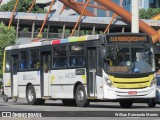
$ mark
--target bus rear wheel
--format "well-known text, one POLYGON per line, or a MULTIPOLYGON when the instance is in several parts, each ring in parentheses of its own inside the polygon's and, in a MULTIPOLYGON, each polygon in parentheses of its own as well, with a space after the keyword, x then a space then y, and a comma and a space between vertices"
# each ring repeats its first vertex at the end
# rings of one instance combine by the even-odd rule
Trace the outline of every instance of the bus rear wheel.
POLYGON ((133 101, 131 100, 123 100, 119 101, 121 107, 124 108, 131 108, 133 103, 133 101))
POLYGON ((40 98, 36 98, 36 93, 34 87, 31 85, 29 85, 27 89, 27 98, 28 104, 33 105, 40 105, 44 104, 45 100, 40 98))
POLYGON ((35 90, 33 86, 31 85, 29 85, 27 89, 27 98, 28 104, 33 105, 35 105, 37 102, 35 90))
POLYGON ((88 99, 87 98, 85 90, 86 89, 82 86, 84 85, 79 85, 76 90, 75 96, 76 104, 78 107, 85 107, 89 106, 89 102, 90 103, 88 99))

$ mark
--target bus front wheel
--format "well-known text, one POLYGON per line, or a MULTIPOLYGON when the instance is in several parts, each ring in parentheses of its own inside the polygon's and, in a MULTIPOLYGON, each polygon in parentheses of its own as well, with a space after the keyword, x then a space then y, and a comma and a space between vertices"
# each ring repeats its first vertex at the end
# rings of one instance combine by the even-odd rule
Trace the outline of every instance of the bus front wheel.
POLYGON ((87 107, 89 104, 89 100, 88 100, 86 95, 85 88, 84 89, 83 85, 79 85, 76 90, 75 96, 76 104, 78 107, 87 107))
POLYGON ((121 107, 124 108, 131 108, 133 103, 133 101, 131 100, 123 100, 119 101, 121 107))

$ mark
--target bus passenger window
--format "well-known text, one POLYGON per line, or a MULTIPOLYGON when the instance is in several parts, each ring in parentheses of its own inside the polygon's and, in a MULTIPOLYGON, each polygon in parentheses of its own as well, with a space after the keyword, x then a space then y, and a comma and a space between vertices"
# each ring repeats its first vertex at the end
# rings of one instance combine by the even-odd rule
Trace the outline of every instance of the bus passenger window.
POLYGON ((85 65, 84 54, 84 46, 80 45, 73 45, 75 46, 71 46, 70 49, 69 64, 70 67, 81 67, 85 65))
POLYGON ((66 68, 67 66, 67 62, 68 64, 67 59, 67 54, 66 56, 67 51, 66 46, 62 46, 60 47, 55 47, 53 51, 53 68, 66 68))
POLYGON ((27 69, 27 61, 28 57, 27 59, 28 53, 26 50, 22 50, 24 51, 21 51, 20 62, 20 70, 24 70, 27 69))
POLYGON ((9 72, 10 70, 10 62, 11 58, 9 54, 7 52, 6 54, 6 59, 5 68, 5 72, 9 72))
POLYGON ((35 50, 31 50, 30 53, 30 58, 29 63, 30 69, 38 69, 39 67, 39 58, 40 60, 39 55, 39 50, 37 49, 35 50))

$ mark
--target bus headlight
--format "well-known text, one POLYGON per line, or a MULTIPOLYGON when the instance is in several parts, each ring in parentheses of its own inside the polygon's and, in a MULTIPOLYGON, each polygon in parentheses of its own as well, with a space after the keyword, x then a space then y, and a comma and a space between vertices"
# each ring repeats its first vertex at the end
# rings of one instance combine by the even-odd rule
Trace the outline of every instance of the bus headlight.
POLYGON ((152 79, 152 80, 150 84, 150 86, 152 86, 156 85, 156 78, 152 79))
POLYGON ((107 86, 112 87, 114 87, 112 81, 107 78, 105 78, 105 83, 106 81, 107 86))

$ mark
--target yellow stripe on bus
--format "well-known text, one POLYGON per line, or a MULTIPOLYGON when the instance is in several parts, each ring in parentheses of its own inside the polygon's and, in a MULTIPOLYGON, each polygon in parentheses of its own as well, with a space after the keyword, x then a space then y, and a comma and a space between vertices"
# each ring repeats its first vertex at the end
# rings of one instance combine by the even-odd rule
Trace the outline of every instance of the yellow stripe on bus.
POLYGON ((11 80, 9 79, 7 83, 7 86, 11 86, 11 80))
POLYGON ((55 76, 51 76, 50 81, 52 85, 55 79, 55 76))
POLYGON ((82 75, 82 79, 84 80, 84 84, 86 84, 86 75, 82 75))
POLYGON ((109 76, 109 78, 112 82, 117 83, 132 83, 136 82, 134 83, 139 82, 144 82, 151 81, 154 77, 154 75, 149 75, 148 77, 134 78, 117 78, 113 76, 109 76))
POLYGON ((129 84, 115 84, 114 82, 114 87, 119 88, 124 88, 122 89, 127 88, 125 89, 129 88, 131 89, 134 88, 142 88, 149 87, 150 86, 150 82, 146 82, 148 83, 143 83, 129 84))

